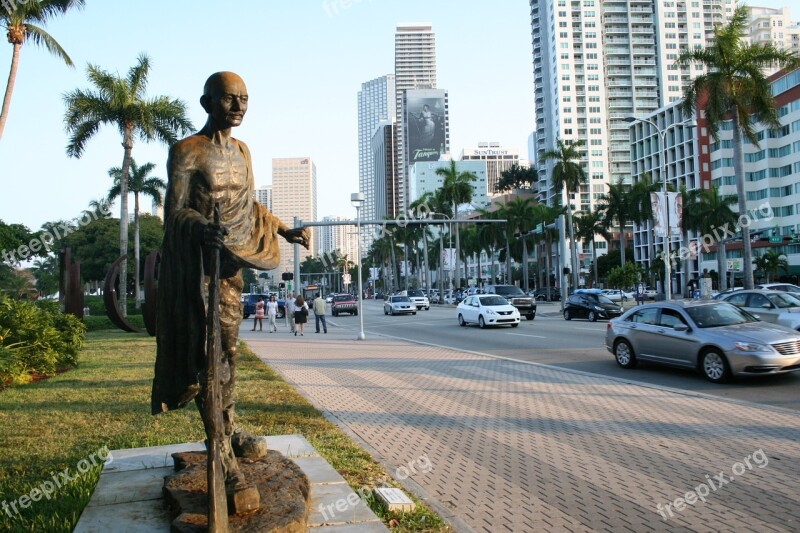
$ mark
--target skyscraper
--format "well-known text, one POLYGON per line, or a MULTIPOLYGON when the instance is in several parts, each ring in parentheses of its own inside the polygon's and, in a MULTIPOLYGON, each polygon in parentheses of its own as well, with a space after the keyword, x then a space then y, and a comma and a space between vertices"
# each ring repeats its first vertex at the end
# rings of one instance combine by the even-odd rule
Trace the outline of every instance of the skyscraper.
MULTIPOLYGON (((329 258, 324 266, 328 267, 332 266, 331 264, 332 252, 337 251, 346 256, 350 261, 358 262, 358 251, 356 237, 356 227, 353 225, 330 225, 319 227, 319 242, 318 253, 329 258)), ((352 221, 354 217, 336 216, 327 216, 322 219, 325 222, 352 221)))
POLYGON ((572 2, 545 0, 530 0, 532 32, 536 128, 534 133, 539 185, 539 197, 549 203, 563 192, 553 190, 550 175, 554 162, 544 164, 537 162, 542 153, 556 147, 556 141, 582 141, 580 162, 589 180, 570 200, 575 210, 592 210, 610 183, 631 183, 631 150, 629 125, 625 117, 647 115, 681 97, 683 85, 703 72, 698 65, 680 67, 674 63, 682 49, 705 45, 715 22, 724 22, 730 4, 729 0, 706 0, 702 2, 656 2, 652 0, 613 0, 572 2))
POLYGON ((272 209, 272 188, 271 184, 266 186, 260 186, 255 188, 254 195, 255 199, 262 205, 267 208, 271 213, 272 209))
MULTIPOLYGON (((363 193, 365 201, 362 210, 362 217, 367 220, 376 218, 376 182, 372 146, 372 139, 379 124, 388 121, 392 122, 396 120, 396 102, 395 77, 392 73, 361 84, 361 89, 358 93, 358 135, 359 157, 359 191, 363 193)), ((364 237, 361 242, 366 250, 371 244, 371 240, 364 237)), ((364 236, 372 234, 367 230, 361 230, 364 236)))
MULTIPOLYGON (((315 221, 317 216, 317 194, 316 167, 310 157, 299 157, 295 158, 273 158, 272 165, 273 214, 289 227, 293 227, 293 218, 297 217, 304 221, 315 221)), ((293 246, 279 237, 280 263, 278 268, 279 272, 293 271, 294 263, 294 255, 293 246)), ((300 262, 307 255, 315 256, 318 239, 318 233, 315 228, 312 233, 309 251, 301 247, 300 256, 300 262)))
MULTIPOLYGON (((395 41, 395 57, 396 117, 402 117, 402 109, 405 90, 421 88, 435 89, 437 84, 436 73, 435 35, 430 23, 398 23, 396 28, 395 41)), ((397 127, 396 131, 397 139, 397 168, 399 187, 398 205, 402 211, 408 206, 406 175, 406 161, 404 132, 402 127, 397 127)))
POLYGON ((480 160, 486 161, 486 191, 489 196, 496 196, 500 194, 496 192, 496 188, 503 172, 515 165, 522 167, 529 167, 529 161, 525 159, 520 160, 518 149, 502 147, 499 142, 480 142, 477 147, 473 147, 463 148, 459 158, 461 161, 480 160))

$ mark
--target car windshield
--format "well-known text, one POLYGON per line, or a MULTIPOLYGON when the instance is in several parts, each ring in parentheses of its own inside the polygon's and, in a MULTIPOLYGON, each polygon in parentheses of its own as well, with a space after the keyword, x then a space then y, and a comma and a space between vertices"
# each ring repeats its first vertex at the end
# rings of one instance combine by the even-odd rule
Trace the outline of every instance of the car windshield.
POLYGON ((734 325, 758 321, 750 314, 729 303, 721 303, 714 305, 707 305, 695 307, 691 307, 686 310, 689 315, 699 328, 708 328, 734 325))
POLYGON ((495 292, 500 295, 507 296, 515 296, 520 295, 524 296, 524 292, 518 287, 514 286, 495 286, 495 292))
POLYGON ((337 295, 334 297, 334 301, 349 301, 353 299, 353 297, 349 295, 337 295))
POLYGON ((396 303, 401 302, 410 302, 410 299, 406 296, 396 296, 392 298, 392 302, 396 303))
POLYGON ((597 301, 599 303, 617 305, 612 301, 606 296, 601 294, 587 294, 586 296, 590 299, 597 301))
POLYGON ((493 295, 489 295, 491 296, 486 296, 480 297, 480 301, 483 306, 503 306, 508 305, 507 301, 503 298, 499 296, 493 295))
POLYGON ((424 293, 420 290, 410 290, 406 293, 411 297, 424 297, 424 293))
POLYGON ((796 297, 789 293, 777 293, 766 295, 770 302, 779 308, 783 308, 800 307, 800 300, 796 297))

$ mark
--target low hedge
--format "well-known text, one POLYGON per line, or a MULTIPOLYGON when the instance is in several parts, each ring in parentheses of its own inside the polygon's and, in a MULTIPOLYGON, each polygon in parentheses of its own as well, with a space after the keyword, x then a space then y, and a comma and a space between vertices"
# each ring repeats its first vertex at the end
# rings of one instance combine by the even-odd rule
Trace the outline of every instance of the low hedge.
POLYGON ((32 380, 34 376, 54 376, 59 369, 68 366, 76 366, 78 359, 78 353, 84 342, 86 329, 83 323, 74 316, 60 313, 56 302, 50 301, 31 302, 0 296, 0 387, 26 383, 32 380))

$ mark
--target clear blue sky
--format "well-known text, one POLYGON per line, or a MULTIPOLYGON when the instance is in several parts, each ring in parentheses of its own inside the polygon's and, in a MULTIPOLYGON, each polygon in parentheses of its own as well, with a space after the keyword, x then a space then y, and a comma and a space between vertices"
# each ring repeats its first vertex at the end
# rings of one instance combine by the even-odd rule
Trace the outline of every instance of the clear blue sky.
MULTIPOLYGON (((111 185, 106 170, 122 163, 119 131, 106 127, 91 141, 80 161, 65 157, 67 137, 63 129, 63 94, 76 88, 88 88, 84 69, 88 62, 124 75, 142 51, 153 60, 149 94, 176 97, 188 101, 190 118, 198 129, 206 119, 198 100, 207 75, 220 70, 237 71, 246 81, 250 96, 249 113, 235 135, 251 146, 257 185, 270 183, 272 157, 312 156, 318 171, 318 215, 353 215, 349 194, 358 190, 357 93, 362 82, 393 72, 394 33, 397 22, 432 22, 437 41, 438 87, 449 90, 451 145, 454 154, 481 141, 498 141, 526 152, 527 138, 533 126, 533 99, 529 11, 527 0, 474 2, 461 0, 238 0, 234 2, 190 0, 87 0, 88 6, 46 26, 70 55, 78 68, 70 69, 44 51, 29 44, 23 47, 10 115, 0 147, 0 219, 38 229, 43 222, 78 217, 89 201, 105 194, 111 185)), ((156 162, 156 175, 165 178, 166 147, 138 142, 132 152, 139 163, 156 162)), ((10 63, 11 46, 0 42, 0 80, 5 81, 10 63)), ((777 6, 785 2, 768 0, 757 5, 777 6)))

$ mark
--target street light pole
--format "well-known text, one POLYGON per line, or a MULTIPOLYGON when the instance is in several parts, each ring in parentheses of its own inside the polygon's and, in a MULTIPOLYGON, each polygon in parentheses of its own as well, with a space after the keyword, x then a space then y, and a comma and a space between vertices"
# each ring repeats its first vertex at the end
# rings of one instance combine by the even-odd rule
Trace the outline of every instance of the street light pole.
POLYGON ((364 195, 359 192, 351 194, 351 204, 357 209, 357 245, 358 265, 357 269, 358 291, 358 297, 360 329, 357 340, 365 340, 363 320, 363 299, 362 272, 361 243, 361 223, 360 210, 364 202, 364 195))

